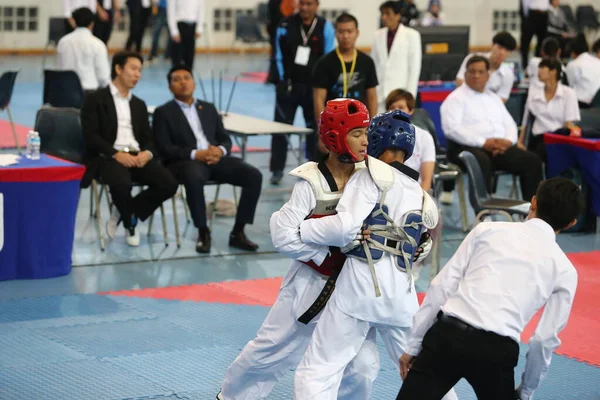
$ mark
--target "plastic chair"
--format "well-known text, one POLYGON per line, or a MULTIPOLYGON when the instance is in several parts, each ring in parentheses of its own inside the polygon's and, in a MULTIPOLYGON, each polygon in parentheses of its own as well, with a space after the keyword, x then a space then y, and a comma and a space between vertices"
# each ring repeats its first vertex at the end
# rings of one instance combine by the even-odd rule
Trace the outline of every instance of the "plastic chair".
POLYGON ((15 127, 10 108, 10 103, 14 89, 15 82, 19 71, 8 71, 4 72, 0 78, 0 111, 6 110, 7 112, 12 131, 15 144, 19 153, 21 152, 21 149, 18 140, 15 127))
POLYGON ((576 16, 578 25, 580 29, 588 28, 597 31, 600 27, 600 23, 596 15, 596 12, 593 6, 589 5, 582 5, 577 7, 576 12, 576 16))
POLYGON ((235 36, 230 49, 230 54, 234 49, 235 43, 239 41, 245 44, 252 44, 268 42, 268 38, 263 33, 258 18, 251 15, 238 14, 236 17, 235 36))
POLYGON ((578 24, 571 7, 569 4, 562 4, 558 7, 563 11, 567 24, 568 25, 573 28, 578 28, 578 24))
POLYGON ((83 164, 85 155, 85 144, 80 119, 80 110, 73 108, 65 108, 43 107, 36 113, 35 130, 39 133, 41 141, 41 152, 73 162, 83 164))
POLYGON ((79 77, 75 71, 49 70, 44 70, 44 84, 43 103, 55 107, 68 107, 80 109, 83 106, 84 94, 79 77))
POLYGON ((488 192, 487 187, 481 168, 474 155, 468 151, 464 151, 459 154, 459 158, 461 159, 465 166, 469 181, 469 196, 470 202, 476 214, 474 225, 482 221, 485 216, 499 214, 506 216, 508 220, 513 221, 513 216, 516 215, 524 217, 528 216, 530 203, 525 201, 493 196, 488 192))
POLYGON ((46 61, 47 56, 49 47, 52 45, 56 47, 60 39, 67 34, 65 24, 65 18, 50 18, 48 25, 48 40, 44 50, 42 65, 42 69, 45 69, 46 61))

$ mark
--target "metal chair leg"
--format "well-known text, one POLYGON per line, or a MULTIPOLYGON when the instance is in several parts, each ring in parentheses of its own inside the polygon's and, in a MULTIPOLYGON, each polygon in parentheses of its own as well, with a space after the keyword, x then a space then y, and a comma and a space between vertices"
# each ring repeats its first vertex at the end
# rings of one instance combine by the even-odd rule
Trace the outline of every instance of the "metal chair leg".
POLYGON ((151 236, 153 223, 154 217, 154 212, 149 218, 148 223, 148 227, 147 236, 149 237, 151 236))
POLYGON ((19 154, 21 154, 21 148, 18 141, 18 137, 17 136, 16 131, 12 117, 10 106, 7 106, 6 108, 8 115, 9 121, 13 135, 14 140, 19 154))
POLYGON ((467 232, 469 229, 468 223, 467 210, 465 194, 465 188, 462 171, 457 176, 458 191, 459 203, 461 215, 462 226, 463 232, 467 232))
POLYGON ((177 193, 176 195, 172 197, 173 218, 175 230, 176 244, 179 249, 181 246, 181 241, 179 229, 178 219, 177 212, 176 201, 177 193))
POLYGON ((213 223, 216 212, 216 207, 219 195, 221 185, 219 184, 216 189, 212 209, 211 207, 209 227, 210 227, 211 232, 213 229, 213 223))
POLYGON ((90 192, 90 218, 94 217, 94 192, 92 189, 92 187, 89 188, 90 192))
POLYGON ((98 233, 99 234, 101 251, 105 251, 105 247, 104 234, 102 228, 101 209, 100 205, 101 199, 97 186, 97 182, 94 180, 92 183, 92 190, 94 195, 96 206, 96 221, 98 233))
POLYGON ((185 188, 185 186, 181 185, 181 197, 184 205, 184 209, 186 217, 186 221, 189 225, 189 223, 191 220, 191 214, 187 201, 187 196, 185 188))
POLYGON ((233 190, 234 203, 236 207, 236 212, 237 214, 238 200, 237 192, 237 188, 236 186, 232 186, 233 190))
POLYGON ((163 231, 165 247, 166 247, 169 245, 168 238, 168 234, 167 230, 166 219, 164 209, 164 207, 162 203, 160 207, 163 231))

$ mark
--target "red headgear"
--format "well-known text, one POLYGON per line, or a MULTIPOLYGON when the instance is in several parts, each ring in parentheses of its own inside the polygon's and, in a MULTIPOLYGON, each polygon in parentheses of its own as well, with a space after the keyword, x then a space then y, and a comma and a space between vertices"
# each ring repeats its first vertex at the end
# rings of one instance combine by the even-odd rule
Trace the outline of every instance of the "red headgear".
POLYGON ((366 106, 358 100, 341 98, 328 101, 320 119, 319 134, 324 145, 331 151, 339 155, 343 162, 358 162, 358 155, 353 154, 348 145, 347 134, 352 130, 358 128, 365 128, 369 126, 370 122, 369 112, 366 106))

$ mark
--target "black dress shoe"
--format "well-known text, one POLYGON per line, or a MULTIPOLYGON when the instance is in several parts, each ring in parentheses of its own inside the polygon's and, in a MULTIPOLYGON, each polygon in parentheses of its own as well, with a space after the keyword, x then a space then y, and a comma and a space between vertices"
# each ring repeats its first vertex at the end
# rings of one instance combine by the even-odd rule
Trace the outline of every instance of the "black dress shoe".
POLYGON ((229 240, 229 246, 248 251, 255 251, 260 247, 248 239, 244 232, 231 232, 229 240))
POLYGON ((210 231, 208 229, 206 230, 200 230, 198 240, 196 246, 196 251, 199 253, 210 253, 211 243, 210 231))

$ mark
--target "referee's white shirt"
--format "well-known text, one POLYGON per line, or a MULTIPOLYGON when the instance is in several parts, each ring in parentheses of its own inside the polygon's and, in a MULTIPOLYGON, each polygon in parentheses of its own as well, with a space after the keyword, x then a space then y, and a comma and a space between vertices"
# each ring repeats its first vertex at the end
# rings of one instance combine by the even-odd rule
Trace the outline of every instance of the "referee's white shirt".
POLYGON ((435 322, 440 309, 447 315, 455 317, 477 328, 511 338, 518 342, 526 325, 541 307, 545 308, 534 335, 530 340, 526 364, 521 383, 521 399, 528 400, 547 373, 553 352, 561 343, 558 334, 565 326, 569 317, 577 284, 577 271, 557 244, 554 229, 542 219, 535 218, 522 222, 487 222, 479 224, 464 240, 455 254, 432 282, 420 310, 416 313, 406 352, 418 356, 424 335, 435 322))

